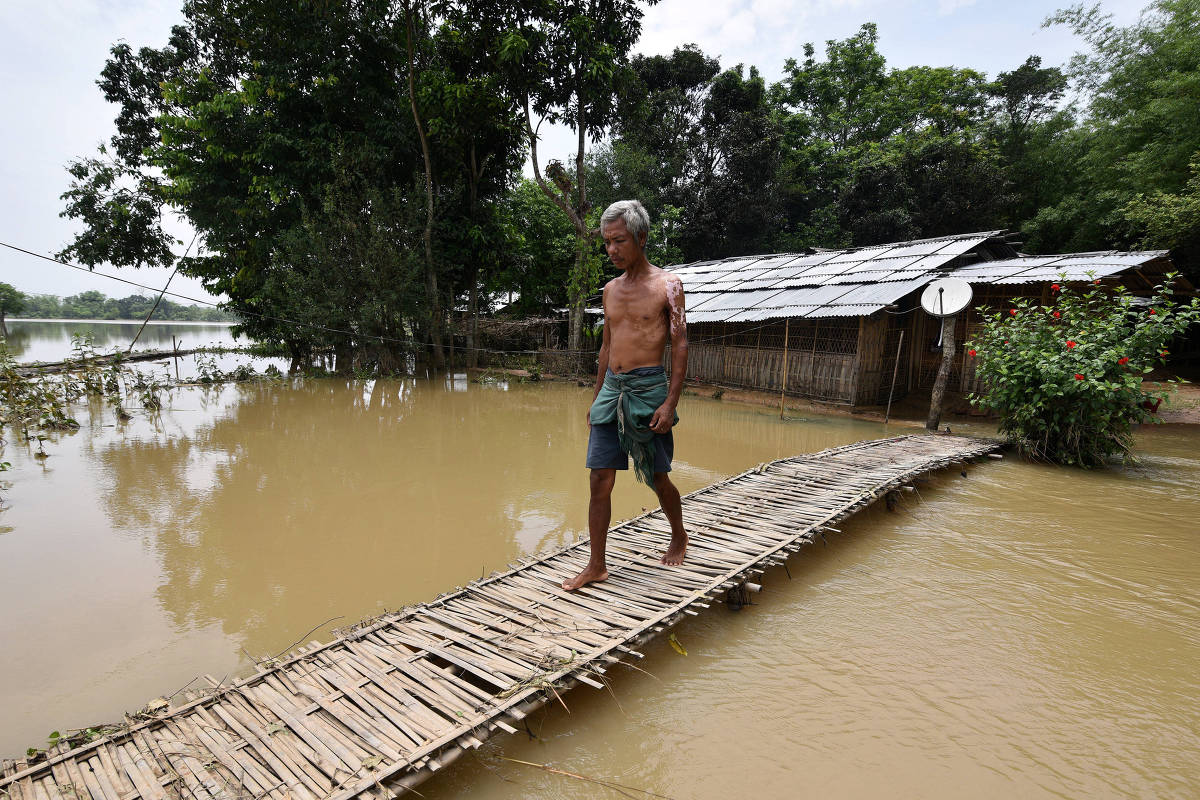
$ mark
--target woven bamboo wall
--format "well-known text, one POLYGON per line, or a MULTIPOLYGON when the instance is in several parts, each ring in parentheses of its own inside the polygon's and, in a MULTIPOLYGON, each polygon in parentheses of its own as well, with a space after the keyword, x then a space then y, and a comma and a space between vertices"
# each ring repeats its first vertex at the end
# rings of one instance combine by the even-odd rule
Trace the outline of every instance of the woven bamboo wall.
POLYGON ((784 349, 786 332, 787 356, 786 394, 834 402, 853 403, 856 395, 856 362, 860 323, 858 318, 832 319, 758 322, 746 323, 696 323, 689 326, 689 378, 704 382, 770 391, 784 391, 784 349))
MULTIPOLYGON (((958 315, 955 331, 956 353, 948 383, 949 390, 964 392, 983 392, 982 383, 976 379, 974 367, 963 344, 972 338, 982 323, 982 317, 976 309, 980 306, 995 308, 1009 308, 1014 297, 1025 297, 1041 302, 1048 302, 1049 298, 1043 296, 1048 290, 1047 286, 1037 285, 973 286, 974 293, 969 310, 958 315)), ((914 314, 915 341, 919 346, 915 365, 918 378, 917 385, 923 388, 932 387, 942 356, 938 344, 941 321, 919 311, 914 314)))

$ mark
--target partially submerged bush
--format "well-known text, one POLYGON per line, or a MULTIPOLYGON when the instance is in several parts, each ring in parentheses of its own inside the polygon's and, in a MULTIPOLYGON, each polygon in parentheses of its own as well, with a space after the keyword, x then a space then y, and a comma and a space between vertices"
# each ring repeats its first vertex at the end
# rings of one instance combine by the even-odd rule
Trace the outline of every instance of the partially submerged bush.
POLYGON ((1154 419, 1151 410, 1175 388, 1145 391, 1141 378, 1166 359, 1168 342, 1200 318, 1200 298, 1183 305, 1172 298, 1173 272, 1155 290, 1148 306, 1139 304, 1122 286, 1111 292, 1101 288, 1098 280, 1079 289, 1067 286, 1064 280, 1051 286, 1053 301, 1048 307, 1023 299, 997 311, 983 309, 984 325, 966 347, 988 392, 970 395, 971 402, 999 413, 1000 431, 1033 458, 1086 467, 1098 466, 1114 455, 1129 460, 1133 425, 1154 419))

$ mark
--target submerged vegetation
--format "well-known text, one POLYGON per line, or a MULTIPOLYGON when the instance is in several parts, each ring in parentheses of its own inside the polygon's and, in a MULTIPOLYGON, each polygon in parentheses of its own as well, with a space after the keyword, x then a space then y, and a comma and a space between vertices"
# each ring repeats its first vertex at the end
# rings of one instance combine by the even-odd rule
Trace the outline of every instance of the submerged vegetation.
POLYGON ((1050 285, 1051 302, 1046 306, 1027 299, 1015 300, 1010 307, 984 311, 982 328, 966 347, 988 392, 970 395, 973 403, 998 413, 1000 431, 1033 458, 1086 467, 1100 466, 1113 456, 1129 460, 1134 424, 1157 420, 1153 412, 1175 387, 1169 380, 1165 388, 1146 390, 1142 378, 1167 360, 1169 342, 1200 320, 1200 297, 1183 303, 1173 299, 1174 275, 1170 274, 1147 302, 1133 297, 1121 286, 1110 293, 1095 283, 1077 289, 1064 281, 1050 285))
MULTIPOLYGON (((133 418, 132 409, 153 415, 160 411, 175 388, 186 385, 210 386, 231 382, 281 379, 283 374, 272 364, 260 374, 246 363, 226 372, 218 367, 215 355, 225 351, 216 348, 195 353, 196 378, 185 381, 173 378, 168 371, 134 367, 123 359, 120 351, 104 354, 97 352, 92 335, 73 333, 71 353, 57 372, 40 372, 17 364, 4 339, 0 338, 0 460, 9 444, 7 437, 32 450, 35 457, 43 459, 50 456, 44 445, 56 434, 78 430, 81 425, 72 414, 72 408, 87 402, 98 402, 111 410, 116 423, 125 423, 133 418)), ((8 469, 9 461, 0 461, 0 470, 8 469)))

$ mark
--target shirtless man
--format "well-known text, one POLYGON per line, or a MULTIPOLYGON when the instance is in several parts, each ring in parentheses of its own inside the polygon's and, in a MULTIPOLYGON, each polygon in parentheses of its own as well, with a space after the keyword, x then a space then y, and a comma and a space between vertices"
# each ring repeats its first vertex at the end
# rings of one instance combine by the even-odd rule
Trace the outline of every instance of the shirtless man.
POLYGON ((652 484, 672 530, 671 540, 661 561, 664 565, 682 565, 688 541, 683 525, 680 494, 669 478, 676 410, 686 375, 688 352, 683 287, 679 278, 649 263, 644 252, 649 230, 649 216, 640 201, 615 202, 601 216, 601 231, 610 261, 624 273, 606 284, 603 291, 604 324, 593 404, 588 413, 590 431, 587 466, 591 470, 589 514, 590 558, 585 570, 561 585, 568 591, 608 578, 605 557, 606 539, 611 516, 611 495, 617 469, 628 469, 628 455, 633 455, 639 479, 652 484), (671 344, 671 369, 669 385, 662 366, 668 336, 671 344))

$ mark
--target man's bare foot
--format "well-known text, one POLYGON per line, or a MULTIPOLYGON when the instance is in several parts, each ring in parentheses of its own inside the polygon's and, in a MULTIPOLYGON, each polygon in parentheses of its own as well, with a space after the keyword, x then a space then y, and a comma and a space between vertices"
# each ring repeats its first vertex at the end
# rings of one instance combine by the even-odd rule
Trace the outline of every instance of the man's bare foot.
POLYGON ((590 564, 574 578, 569 580, 563 581, 562 588, 567 591, 574 591, 590 583, 606 580, 608 577, 608 573, 605 567, 594 567, 590 564))
POLYGON ((684 564, 688 541, 685 533, 680 539, 673 536, 670 544, 665 554, 661 559, 661 563, 665 565, 676 566, 684 564))

